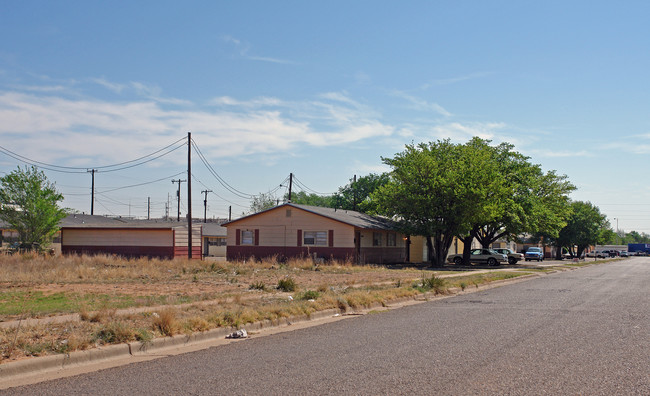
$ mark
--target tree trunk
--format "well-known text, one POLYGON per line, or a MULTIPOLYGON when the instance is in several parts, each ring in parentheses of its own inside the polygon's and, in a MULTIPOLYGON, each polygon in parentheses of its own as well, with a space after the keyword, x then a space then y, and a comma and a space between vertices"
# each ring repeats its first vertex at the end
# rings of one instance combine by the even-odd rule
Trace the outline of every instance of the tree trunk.
POLYGON ((463 253, 462 260, 463 265, 470 265, 471 244, 474 237, 471 235, 462 239, 463 245, 463 253))

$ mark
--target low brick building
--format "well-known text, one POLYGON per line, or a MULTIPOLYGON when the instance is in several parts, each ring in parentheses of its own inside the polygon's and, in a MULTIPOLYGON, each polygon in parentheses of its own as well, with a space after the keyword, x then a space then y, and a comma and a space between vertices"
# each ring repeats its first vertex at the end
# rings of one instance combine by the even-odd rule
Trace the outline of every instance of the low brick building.
POLYGON ((388 219, 352 211, 287 203, 276 207, 223 224, 227 229, 227 260, 238 260, 276 256, 280 258, 314 256, 327 259, 349 260, 362 263, 397 263, 406 261, 407 255, 406 237, 396 229, 397 224, 388 219))

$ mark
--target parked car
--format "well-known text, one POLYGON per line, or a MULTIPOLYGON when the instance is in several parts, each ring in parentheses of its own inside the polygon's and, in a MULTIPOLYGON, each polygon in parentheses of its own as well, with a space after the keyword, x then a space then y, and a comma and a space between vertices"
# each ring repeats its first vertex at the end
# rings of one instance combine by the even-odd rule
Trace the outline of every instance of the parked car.
MULTIPOLYGON (((480 248, 471 250, 470 255, 470 263, 484 263, 490 265, 497 265, 508 262, 508 257, 504 254, 499 253, 491 249, 480 248)), ((462 254, 455 254, 447 256, 447 260, 449 262, 458 265, 462 264, 462 254)))
POLYGON ((492 249, 498 253, 500 253, 506 255, 508 259, 508 263, 512 265, 518 264, 516 263, 524 258, 524 254, 515 252, 510 249, 504 248, 494 248, 496 249, 492 249))
POLYGON ((525 257, 525 261, 535 260, 539 262, 544 260, 544 254, 542 248, 538 247, 529 247, 526 251, 524 255, 525 257))
POLYGON ((621 252, 620 250, 620 257, 629 257, 629 255, 627 251, 626 250, 622 250, 621 252))

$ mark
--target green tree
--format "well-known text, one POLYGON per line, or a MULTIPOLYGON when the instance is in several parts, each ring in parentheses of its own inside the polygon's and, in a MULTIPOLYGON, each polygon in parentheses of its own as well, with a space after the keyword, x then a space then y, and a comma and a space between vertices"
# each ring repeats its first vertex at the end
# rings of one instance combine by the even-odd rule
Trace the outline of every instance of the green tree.
POLYGON ((407 145, 405 151, 396 154, 394 158, 382 158, 383 162, 391 167, 390 180, 376 191, 372 196, 380 213, 396 218, 401 224, 403 232, 412 235, 421 235, 426 237, 429 254, 429 261, 437 265, 443 265, 454 236, 470 232, 473 217, 477 210, 483 210, 486 186, 495 181, 488 155, 475 148, 473 144, 461 145, 445 140, 416 145, 407 145))
MULTIPOLYGON (((296 193, 292 193, 292 197, 291 202, 297 204, 325 207, 333 207, 333 196, 324 196, 312 193, 309 194, 303 191, 301 191, 296 193)), ((288 192, 284 197, 284 202, 288 202, 288 192)))
POLYGON ((605 215, 601 214, 599 208, 588 202, 576 201, 570 204, 572 212, 565 227, 560 230, 556 242, 557 246, 566 249, 572 257, 581 257, 583 252, 588 246, 598 244, 604 242, 604 238, 608 235, 607 231, 611 232, 610 226, 605 215))
POLYGON ((331 204, 329 206, 341 209, 358 211, 364 213, 376 213, 377 209, 376 202, 371 199, 371 195, 380 187, 388 183, 389 179, 389 175, 385 173, 379 174, 372 173, 365 176, 359 177, 357 180, 351 179, 347 185, 340 187, 338 192, 332 198, 331 204))
POLYGON ((261 193, 253 197, 250 205, 249 214, 253 214, 272 208, 277 205, 277 200, 272 194, 268 193, 261 193))
POLYGON ((499 178, 504 182, 501 186, 490 198, 496 201, 495 209, 492 213, 492 220, 478 224, 476 228, 476 238, 482 246, 487 247, 500 238, 514 239, 525 233, 533 235, 546 235, 546 239, 557 237, 559 231, 566 223, 566 219, 570 212, 570 202, 568 194, 576 188, 562 175, 558 175, 553 171, 544 173, 539 165, 530 163, 529 158, 513 151, 514 145, 503 143, 493 148, 494 159, 499 167, 499 178))
POLYGON ((48 181, 44 173, 33 167, 23 169, 19 167, 14 171, 0 178, 0 218, 17 231, 22 245, 28 249, 32 249, 38 246, 47 246, 59 228, 59 223, 66 215, 65 210, 59 207, 58 203, 63 200, 63 195, 57 192, 54 185, 48 181))

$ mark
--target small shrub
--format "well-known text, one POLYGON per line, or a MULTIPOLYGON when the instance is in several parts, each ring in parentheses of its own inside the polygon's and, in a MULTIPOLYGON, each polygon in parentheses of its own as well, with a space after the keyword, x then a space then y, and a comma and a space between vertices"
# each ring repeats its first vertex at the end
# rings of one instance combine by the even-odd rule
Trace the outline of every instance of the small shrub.
POLYGON ((281 291, 287 292, 291 292, 296 290, 296 284, 294 279, 289 277, 288 277, 278 281, 277 289, 281 291))
POLYGON ((466 289, 467 285, 465 282, 461 282, 459 285, 462 291, 464 291, 466 289))
POLYGON ((171 336, 175 334, 178 328, 178 324, 176 318, 175 312, 170 309, 161 311, 159 314, 153 316, 153 323, 154 329, 160 331, 163 335, 167 336, 171 336))
POLYGON ((153 340, 154 336, 153 333, 146 329, 141 328, 136 330, 135 335, 135 339, 138 341, 145 343, 149 343, 153 340))
POLYGON ((186 327, 190 332, 197 331, 205 331, 210 329, 210 325, 208 321, 206 319, 196 316, 198 317, 193 317, 187 320, 185 328, 186 327))
POLYGON ((308 290, 303 293, 300 294, 295 297, 297 300, 313 300, 317 299, 320 295, 320 293, 316 291, 312 290, 308 290))
POLYGON ((433 275, 429 278, 423 277, 422 280, 421 287, 426 290, 433 290, 437 294, 443 293, 446 289, 446 284, 445 280, 439 277, 433 275))
POLYGON ((266 291, 266 285, 261 281, 256 281, 258 282, 253 282, 250 286, 249 284, 249 289, 256 290, 266 291))
POLYGON ((95 335, 95 340, 100 340, 107 344, 128 342, 135 339, 135 332, 127 325, 123 323, 118 321, 114 321, 102 326, 99 330, 95 335))

